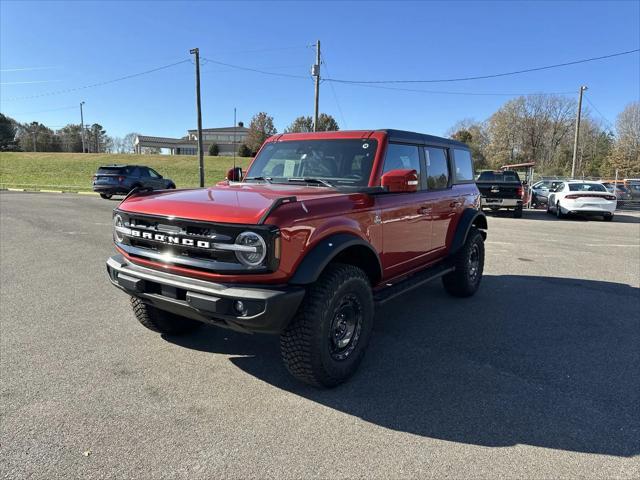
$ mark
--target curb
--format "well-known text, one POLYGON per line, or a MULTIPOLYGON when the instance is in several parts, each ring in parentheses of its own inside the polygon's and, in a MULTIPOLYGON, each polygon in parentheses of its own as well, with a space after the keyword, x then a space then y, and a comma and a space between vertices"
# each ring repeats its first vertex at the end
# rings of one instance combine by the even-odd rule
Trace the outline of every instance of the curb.
POLYGON ((21 188, 10 188, 0 188, 0 191, 24 192, 29 193, 45 193, 68 194, 76 194, 83 195, 98 196, 99 194, 95 192, 89 191, 56 190, 44 189, 39 189, 35 188, 31 189, 21 188))

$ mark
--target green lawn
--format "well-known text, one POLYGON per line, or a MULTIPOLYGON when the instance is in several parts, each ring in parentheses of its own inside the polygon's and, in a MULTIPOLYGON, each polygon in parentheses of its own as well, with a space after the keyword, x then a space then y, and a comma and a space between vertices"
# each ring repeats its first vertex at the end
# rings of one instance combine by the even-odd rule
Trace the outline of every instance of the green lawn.
MULTIPOLYGON (((140 164, 152 167, 165 177, 173 179, 177 188, 190 187, 197 187, 199 183, 198 160, 196 156, 142 155, 122 154, 91 154, 18 152, 20 153, 0 153, 0 188, 50 189, 74 191, 91 191, 92 177, 98 166, 106 164, 140 164)), ((212 185, 225 178, 226 172, 233 164, 232 157, 217 157, 205 156, 206 185, 212 185)), ((237 157, 236 162, 238 166, 246 167, 251 159, 237 157)))

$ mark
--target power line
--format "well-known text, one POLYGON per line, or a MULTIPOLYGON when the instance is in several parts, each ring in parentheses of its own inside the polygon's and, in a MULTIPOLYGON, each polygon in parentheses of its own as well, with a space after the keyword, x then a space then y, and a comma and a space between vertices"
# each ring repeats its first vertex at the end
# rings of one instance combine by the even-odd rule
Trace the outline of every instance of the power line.
POLYGON ((34 84, 53 83, 62 81, 60 80, 32 80, 30 81, 17 81, 5 82, 1 82, 0 85, 4 86, 11 85, 21 85, 30 84, 34 84))
POLYGON ((600 116, 611 129, 614 129, 614 124, 608 120, 592 102, 588 97, 584 97, 589 104, 600 116))
POLYGON ((531 92, 527 93, 507 92, 470 92, 452 91, 430 90, 417 89, 398 87, 391 87, 387 86, 358 83, 349 83, 346 85, 370 88, 420 93, 431 94, 456 95, 469 96, 535 96, 562 95, 573 94, 573 91, 553 92, 531 92))
POLYGON ((288 78, 307 79, 310 77, 306 76, 276 72, 267 71, 251 67, 241 66, 218 61, 203 57, 202 59, 208 63, 212 63, 228 67, 235 69, 268 75, 288 78))
POLYGON ((359 80, 339 79, 325 78, 324 80, 330 82, 345 83, 368 84, 401 83, 433 83, 450 82, 465 81, 494 78, 520 74, 525 73, 550 69, 606 59, 629 54, 635 53, 640 51, 640 49, 632 50, 596 57, 545 66, 529 68, 515 71, 486 75, 443 79, 409 80, 359 80))
MULTIPOLYGON (((341 117, 341 119, 345 128, 347 128, 347 123, 344 116, 343 112, 338 99, 333 83, 329 83, 330 87, 332 91, 335 102, 341 117)), ((328 64, 324 55, 321 55, 322 61, 323 65, 324 64, 327 71, 328 75, 330 75, 328 64)))
POLYGON ((128 75, 105 81, 73 88, 55 91, 47 92, 41 94, 3 99, 5 101, 23 100, 68 93, 72 92, 106 85, 156 72, 162 70, 181 64, 190 62, 189 58, 180 61, 165 65, 141 72, 128 75))
POLYGON ((14 68, 0 69, 0 72, 15 72, 28 71, 45 70, 58 68, 59 67, 49 66, 44 66, 42 67, 28 67, 14 68))
POLYGON ((26 112, 14 114, 11 114, 16 116, 21 115, 27 115, 43 113, 58 111, 75 109, 78 107, 76 106, 70 106, 68 107, 63 107, 51 109, 36 111, 26 112))
MULTIPOLYGON (((533 95, 556 95, 573 94, 573 91, 559 92, 510 93, 498 92, 463 92, 449 91, 429 90, 413 89, 398 87, 390 87, 378 85, 373 85, 366 82, 359 82, 341 82, 349 85, 360 86, 368 88, 374 88, 403 91, 432 94, 460 95, 483 96, 510 96, 533 95)), ((276 72, 259 69, 252 67, 230 64, 202 57, 202 60, 212 63, 226 66, 235 69, 274 76, 301 79, 306 79, 311 77, 299 75, 276 72)), ((326 78, 322 81, 332 81, 326 78)))

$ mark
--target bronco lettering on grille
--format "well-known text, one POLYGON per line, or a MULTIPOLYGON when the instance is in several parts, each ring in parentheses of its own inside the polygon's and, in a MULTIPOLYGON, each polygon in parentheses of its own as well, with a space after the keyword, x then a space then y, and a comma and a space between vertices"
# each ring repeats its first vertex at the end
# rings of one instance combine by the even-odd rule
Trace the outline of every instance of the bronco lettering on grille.
POLYGON ((131 229, 131 236, 154 241, 177 245, 182 245, 207 249, 211 248, 211 242, 204 240, 196 240, 172 235, 168 235, 131 229))

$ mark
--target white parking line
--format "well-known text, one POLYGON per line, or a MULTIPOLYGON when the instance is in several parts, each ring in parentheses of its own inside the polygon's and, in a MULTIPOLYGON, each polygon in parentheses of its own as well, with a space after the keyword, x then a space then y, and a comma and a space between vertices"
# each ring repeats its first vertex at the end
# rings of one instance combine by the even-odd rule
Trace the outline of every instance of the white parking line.
POLYGON ((595 247, 631 247, 640 248, 640 244, 590 244, 585 244, 586 246, 595 247))

